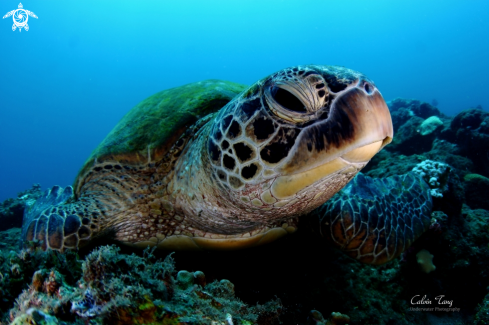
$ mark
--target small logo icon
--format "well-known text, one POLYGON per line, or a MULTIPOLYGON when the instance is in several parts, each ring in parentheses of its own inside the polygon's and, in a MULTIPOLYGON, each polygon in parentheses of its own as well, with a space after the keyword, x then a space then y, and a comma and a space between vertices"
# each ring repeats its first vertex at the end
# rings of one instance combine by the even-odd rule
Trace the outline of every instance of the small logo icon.
POLYGON ((30 16, 37 19, 38 18, 33 12, 23 9, 23 5, 19 2, 18 9, 10 11, 5 16, 4 14, 3 19, 8 17, 13 16, 13 20, 14 24, 12 26, 12 31, 15 31, 17 27, 18 29, 19 27, 19 32, 24 28, 27 32, 29 29, 29 27, 27 23, 28 19, 28 16, 30 16))

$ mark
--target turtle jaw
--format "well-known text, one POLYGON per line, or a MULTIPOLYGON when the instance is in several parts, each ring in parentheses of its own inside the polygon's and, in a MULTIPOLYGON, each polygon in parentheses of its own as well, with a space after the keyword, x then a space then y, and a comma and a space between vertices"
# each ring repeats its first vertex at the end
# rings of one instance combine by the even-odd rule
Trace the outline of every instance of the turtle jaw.
POLYGON ((280 169, 281 175, 275 181, 271 188, 273 196, 279 199, 284 199, 295 195, 309 186, 321 180, 333 178, 339 174, 355 174, 363 168, 377 152, 393 140, 393 127, 389 110, 379 91, 371 86, 366 89, 364 81, 360 81, 345 90, 334 99, 329 116, 326 120, 318 122, 303 130, 297 141, 295 151, 289 160, 280 169), (365 89, 372 90, 368 93, 365 89))
POLYGON ((362 169, 375 154, 381 149, 383 141, 378 141, 371 144, 355 149, 340 157, 338 157, 324 164, 309 170, 288 176, 281 176, 276 179, 271 188, 272 194, 279 199, 285 199, 295 195, 302 190, 311 185, 319 181, 327 178, 331 178, 340 173, 344 174, 353 173, 355 174, 362 169), (352 160, 348 160, 348 158, 353 158, 352 160))

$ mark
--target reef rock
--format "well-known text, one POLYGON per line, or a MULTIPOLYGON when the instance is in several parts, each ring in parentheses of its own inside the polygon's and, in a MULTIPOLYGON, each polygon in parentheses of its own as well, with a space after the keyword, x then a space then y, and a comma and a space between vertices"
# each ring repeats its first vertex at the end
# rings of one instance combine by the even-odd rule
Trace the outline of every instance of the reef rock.
POLYGON ((453 118, 449 129, 445 129, 441 133, 442 138, 458 145, 460 149, 458 153, 460 155, 468 157, 474 164, 474 171, 489 178, 489 156, 488 152, 489 144, 489 112, 486 112, 479 109, 471 109, 463 111, 453 118))
POLYGON ((489 210, 489 200, 488 196, 489 190, 489 178, 483 176, 478 174, 468 174, 464 176, 465 188, 465 197, 468 205, 473 209, 484 209, 489 210))
POLYGON ((450 170, 451 172, 451 167, 444 163, 430 160, 426 160, 418 164, 417 164, 413 171, 424 179, 431 189, 431 195, 434 197, 443 197, 443 193, 448 191, 448 184, 447 186, 450 170))
POLYGON ((426 136, 431 134, 441 127, 443 123, 438 116, 432 116, 424 120, 420 126, 420 132, 422 136, 426 136))
POLYGON ((446 117, 431 105, 418 101, 397 99, 389 103, 398 139, 375 156, 362 172, 372 177, 385 177, 405 174, 420 164, 433 188, 444 196, 434 198, 430 230, 412 244, 403 257, 381 266, 363 265, 352 260, 333 248, 319 241, 301 226, 297 233, 276 243, 258 249, 197 255, 179 262, 185 264, 184 270, 176 272, 172 258, 157 260, 147 251, 144 256, 125 255, 113 247, 101 247, 80 260, 76 252, 62 254, 18 251, 16 241, 19 230, 14 228, 0 234, 3 239, 0 249, 0 290, 2 323, 27 324, 35 319, 38 323, 79 324, 179 324, 274 324, 280 316, 285 324, 303 324, 307 317, 310 324, 327 324, 328 318, 321 317, 338 311, 350 317, 348 324, 399 324, 406 325, 431 323, 430 317, 442 317, 440 313, 410 312, 411 300, 415 295, 425 295, 432 300, 442 293, 462 312, 443 313, 444 323, 481 325, 488 322, 489 300, 486 289, 489 285, 489 209, 486 198, 489 161, 487 155, 489 128, 489 113, 476 109, 467 110, 452 118, 446 117), (436 271, 426 274, 419 267, 416 256, 423 249, 435 256, 436 271), (238 300, 236 296, 253 303, 271 300, 263 305, 250 306, 238 300), (441 166, 450 165, 450 171, 428 164, 431 159, 441 166), (431 132, 423 131, 427 125, 436 126, 431 132), (227 278, 231 280, 213 280, 227 278))
POLYGON ((480 305, 478 306, 477 311, 475 316, 474 325, 485 325, 489 324, 489 293, 484 299, 480 305))
POLYGON ((420 128, 424 120, 416 116, 413 116, 401 126, 398 131, 396 131, 393 141, 390 145, 390 150, 398 153, 406 155, 419 154, 430 150, 432 143, 434 139, 434 135, 423 136, 420 131, 420 128))
POLYGON ((235 322, 239 324, 273 324, 277 322, 282 306, 278 299, 252 307, 235 298, 234 285, 228 280, 214 281, 206 285, 204 273, 181 271, 176 275, 173 258, 169 255, 163 260, 157 260, 148 249, 143 256, 119 254, 120 249, 113 246, 102 246, 91 252, 83 262, 79 261, 76 254, 40 253, 33 251, 22 251, 17 257, 21 264, 36 258, 39 269, 33 273, 30 286, 20 294, 9 314, 10 320, 14 323, 33 321, 41 315, 53 322, 63 322, 63 324, 79 324, 84 322, 92 324, 115 324, 122 325, 145 324, 227 324, 235 322), (71 276, 64 270, 59 271, 56 265, 45 263, 53 258, 64 257, 64 265, 71 265, 71 276))
POLYGON ((395 132, 405 123, 414 116, 416 116, 422 119, 426 119, 432 116, 442 117, 444 116, 437 108, 432 105, 428 103, 417 100, 411 99, 397 98, 387 102, 387 104, 391 112, 392 119, 395 132))
POLYGON ((417 262, 423 272, 427 274, 436 270, 436 266, 434 265, 432 261, 434 256, 424 249, 422 249, 416 254, 417 260, 417 262))
POLYGON ((34 203, 40 196, 42 193, 40 184, 34 184, 31 189, 19 193, 17 198, 10 198, 1 203, 0 204, 0 232, 12 228, 18 228, 22 227, 22 221, 24 210, 26 205, 30 205, 34 203))

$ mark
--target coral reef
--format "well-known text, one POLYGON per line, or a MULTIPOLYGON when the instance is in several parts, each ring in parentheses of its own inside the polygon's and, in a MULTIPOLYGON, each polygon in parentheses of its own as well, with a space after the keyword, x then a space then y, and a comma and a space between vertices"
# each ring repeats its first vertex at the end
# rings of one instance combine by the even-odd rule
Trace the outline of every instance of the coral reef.
POLYGON ((455 116, 449 125, 441 131, 440 138, 448 141, 457 144, 459 149, 457 154, 468 157, 473 162, 474 166, 473 172, 489 177, 489 156, 487 150, 489 147, 489 113, 480 109, 469 109, 462 112, 455 116))
POLYGON ((448 178, 451 168, 451 167, 444 163, 430 160, 425 160, 414 167, 412 171, 420 176, 427 182, 431 189, 431 195, 434 197, 443 197, 443 193, 448 191, 448 178))
POLYGON ((323 316, 320 312, 316 310, 312 310, 310 313, 309 320, 309 324, 314 325, 348 325, 350 322, 350 317, 347 315, 342 314, 337 312, 333 312, 328 320, 325 320, 323 316))
POLYGON ((169 255, 163 260, 156 259, 148 248, 142 256, 120 254, 119 248, 112 246, 103 246, 93 250, 82 263, 75 254, 42 253, 34 251, 22 251, 18 257, 22 267, 36 255, 41 263, 33 263, 44 266, 34 272, 29 287, 20 294, 8 315, 13 324, 36 322, 36 318, 44 318, 46 323, 80 324, 84 323, 97 324, 210 324, 214 322, 218 324, 272 324, 277 322, 282 307, 278 299, 251 307, 236 298, 233 284, 229 280, 214 281, 207 284, 204 273, 181 271, 176 274, 173 258, 169 255), (66 256, 64 263, 71 263, 73 276, 68 279, 66 270, 58 271, 59 265, 48 264, 46 260, 57 258, 66 256))
POLYGON ((430 150, 432 142, 435 139, 433 134, 423 136, 420 131, 420 128, 423 122, 422 118, 415 116, 413 116, 402 125, 400 126, 399 130, 395 131, 395 136, 390 146, 391 150, 399 154, 409 155, 418 154, 430 150))
POLYGON ((444 125, 449 125, 450 119, 444 115, 435 107, 427 103, 416 100, 405 99, 397 98, 387 103, 391 112, 393 122, 395 138, 389 147, 389 151, 407 155, 420 154, 424 152, 430 151, 433 142, 441 131, 444 125))
POLYGON ((40 196, 42 192, 40 184, 34 184, 31 189, 18 193, 18 198, 11 198, 6 200, 0 204, 0 231, 6 230, 11 228, 22 227, 22 219, 24 211, 26 205, 32 205, 40 196))
MULTIPOLYGON (((381 151, 362 172, 371 177, 385 177, 404 174, 416 169, 440 196, 434 198, 430 229, 411 245, 402 257, 380 266, 362 265, 312 235, 308 219, 301 220, 297 233, 260 248, 229 252, 179 252, 169 257, 152 256, 160 253, 147 251, 134 256, 126 247, 120 250, 112 246, 64 254, 19 251, 16 245, 20 230, 13 228, 0 233, 0 311, 3 316, 1 324, 181 324, 274 324, 280 321, 284 324, 370 324, 403 325, 436 323, 489 325, 489 209, 487 200, 489 172, 489 113, 479 109, 469 109, 452 118, 445 116, 430 104, 408 99, 397 99, 389 102, 395 129, 395 143, 381 151), (460 311, 427 312, 413 311, 413 297, 425 297, 436 307, 440 296, 460 311), (425 274, 418 264, 417 257, 421 251, 428 251, 435 257, 436 271, 425 274), (437 117, 434 130, 427 133, 420 126, 433 116, 437 117), (176 272, 173 257, 177 260, 180 271, 176 272)), ((13 200, 0 205, 10 211, 13 200)), ((15 201, 26 206, 22 195, 15 201)))
POLYGON ((474 325, 488 325, 489 323, 489 293, 484 299, 482 303, 478 306, 477 311, 475 317, 474 325))
POLYGON ((483 176, 478 174, 468 174, 464 176, 465 194, 466 201, 468 205, 472 208, 477 209, 484 209, 489 210, 489 202, 488 198, 489 188, 489 178, 483 176))
POLYGON ((487 308, 486 289, 489 285, 489 211, 487 195, 489 157, 487 153, 489 129, 489 113, 478 109, 470 109, 450 118, 436 112, 428 104, 410 100, 397 99, 389 103, 396 132, 393 146, 389 145, 362 171, 371 177, 382 177, 403 174, 413 169, 425 178, 432 188, 432 194, 437 195, 433 200, 432 226, 404 255, 400 262, 395 261, 383 266, 375 268, 352 265, 338 268, 337 273, 351 274, 353 291, 345 288, 346 282, 334 275, 325 275, 331 292, 343 292, 335 297, 349 296, 349 300, 331 306, 330 311, 343 307, 342 311, 351 317, 352 323, 387 324, 420 324, 444 321, 453 324, 457 323, 466 324, 472 321, 473 312, 477 307, 476 324, 484 324, 487 308), (409 311, 410 299, 417 294, 426 295, 432 302, 439 294, 454 299, 453 303, 461 312, 452 312, 442 315, 434 313, 418 313, 409 311), (418 267, 416 255, 422 250, 430 251, 436 258, 437 271, 426 274, 418 267), (421 125, 431 116, 437 116, 443 125, 438 122, 434 131, 423 136, 421 125), (351 304, 359 296, 371 303, 367 305, 351 304), (389 315, 390 319, 382 316, 375 318, 374 309, 381 315, 389 315), (384 282, 387 274, 393 275, 392 279, 384 282), (422 106, 428 110, 423 113, 422 106), (375 286, 378 282, 384 285, 375 286))
MULTIPOLYGON (((400 111, 404 110, 408 110, 411 112, 411 116, 417 116, 425 119, 432 116, 444 117, 444 115, 434 106, 428 103, 413 99, 397 98, 392 100, 387 103, 389 108, 393 115, 400 111)), ((393 121, 397 119, 393 117, 393 121)))
POLYGON ((435 270, 436 268, 432 261, 434 256, 424 249, 422 249, 416 254, 417 262, 421 269, 424 273, 429 273, 435 270))
POLYGON ((420 126, 420 132, 422 136, 425 136, 431 134, 438 129, 443 125, 443 123, 439 117, 435 116, 431 116, 422 122, 420 126))

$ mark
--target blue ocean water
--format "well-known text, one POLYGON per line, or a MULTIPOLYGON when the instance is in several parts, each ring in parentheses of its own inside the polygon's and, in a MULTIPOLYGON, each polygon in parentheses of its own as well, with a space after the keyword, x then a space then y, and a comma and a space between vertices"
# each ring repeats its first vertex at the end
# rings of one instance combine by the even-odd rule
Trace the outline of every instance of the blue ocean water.
MULTIPOLYGON (((489 3, 483 0, 461 1, 316 1, 244 0, 222 1, 22 1, 24 9, 34 12, 39 18, 28 17, 29 31, 12 31, 12 17, 0 20, 0 202, 37 182, 47 187, 57 184, 63 186, 71 184, 78 170, 90 153, 125 113, 141 100, 163 89, 210 78, 223 79, 249 84, 281 68, 308 63, 341 65, 363 72, 374 81, 387 100, 399 97, 414 98, 429 102, 436 100, 444 114, 453 115, 464 109, 480 105, 486 110, 489 106, 486 87, 489 71, 489 42, 489 3)), ((0 2, 0 15, 18 8, 18 1, 4 0, 0 2)))

